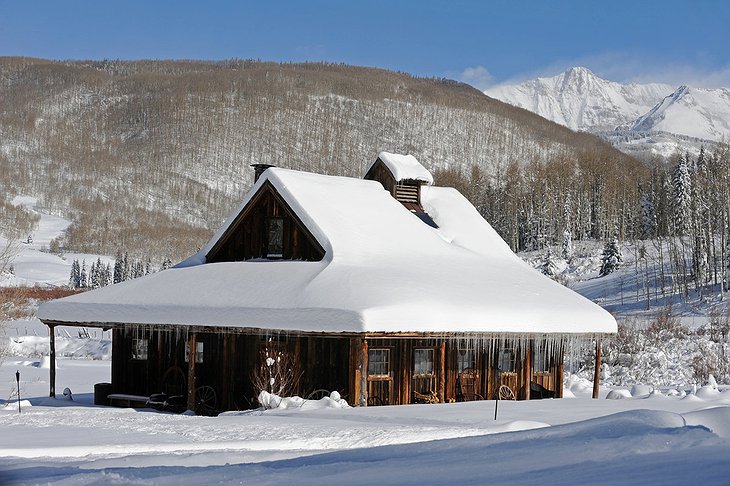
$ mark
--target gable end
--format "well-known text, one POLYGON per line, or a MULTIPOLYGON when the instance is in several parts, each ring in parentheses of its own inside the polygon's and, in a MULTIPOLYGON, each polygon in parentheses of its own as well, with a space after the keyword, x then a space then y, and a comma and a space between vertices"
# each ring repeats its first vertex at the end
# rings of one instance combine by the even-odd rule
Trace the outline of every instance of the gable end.
POLYGON ((255 259, 270 259, 316 261, 322 260, 326 252, 296 214, 278 193, 270 182, 266 181, 206 255, 206 263, 241 261, 255 259))

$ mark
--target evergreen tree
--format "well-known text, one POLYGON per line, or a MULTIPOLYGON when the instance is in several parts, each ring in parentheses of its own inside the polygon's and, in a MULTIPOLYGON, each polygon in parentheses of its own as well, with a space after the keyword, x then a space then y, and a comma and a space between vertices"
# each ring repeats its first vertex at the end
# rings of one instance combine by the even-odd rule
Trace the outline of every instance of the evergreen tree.
POLYGON ((121 252, 122 251, 118 251, 116 255, 114 266, 113 275, 113 283, 115 284, 120 282, 124 280, 123 275, 123 258, 121 252))
POLYGON ((123 281, 129 280, 130 278, 130 267, 128 258, 128 254, 126 251, 123 256, 122 265, 122 277, 123 281))
POLYGON ((70 276, 69 281, 69 288, 76 289, 80 287, 80 264, 76 258, 72 263, 70 276))
POLYGON ((566 260, 570 260, 573 251, 572 244, 572 235, 570 231, 566 229, 563 233, 562 246, 562 257, 566 260))
POLYGON ((151 273, 151 260, 148 256, 145 266, 145 269, 144 274, 147 275, 151 273))
POLYGON ((641 232, 641 239, 649 239, 655 237, 657 230, 657 221, 655 208, 651 194, 647 191, 642 190, 641 195, 641 209, 642 213, 641 232))
POLYGON ((161 270, 165 270, 173 266, 171 259, 168 257, 166 257, 163 261, 161 266, 161 270))
POLYGON ((689 167, 689 160, 681 155, 675 169, 673 179, 673 205, 675 233, 679 236, 683 236, 689 233, 691 220, 691 196, 692 192, 691 185, 691 179, 689 167))
POLYGON ((112 283, 113 283, 113 272, 110 263, 107 263, 105 267, 104 275, 103 286, 106 286, 112 283))
POLYGON ((545 256, 541 265, 540 269, 543 274, 552 278, 558 273, 558 268, 554 261, 552 254, 551 248, 548 246, 545 256))
POLYGON ((88 285, 88 280, 86 267, 85 260, 83 260, 81 267, 79 279, 79 288, 86 288, 88 285))
POLYGON ((602 262, 599 276, 605 276, 618 269, 622 261, 622 256, 617 237, 615 236, 606 241, 602 255, 602 262))

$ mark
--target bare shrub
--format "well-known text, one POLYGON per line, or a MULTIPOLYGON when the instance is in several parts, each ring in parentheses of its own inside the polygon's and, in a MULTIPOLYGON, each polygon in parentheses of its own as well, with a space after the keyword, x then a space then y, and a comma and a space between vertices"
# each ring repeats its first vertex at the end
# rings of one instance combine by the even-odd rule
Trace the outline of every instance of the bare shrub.
POLYGON ((689 332, 687 328, 681 325, 677 317, 672 314, 672 307, 669 303, 658 312, 654 320, 650 322, 646 330, 647 338, 657 343, 667 341, 673 338, 681 338, 687 335, 689 332))
POLYGON ((618 329, 616 334, 604 341, 603 348, 605 357, 604 361, 611 365, 616 365, 629 366, 632 362, 634 357, 643 349, 642 334, 634 320, 625 320, 618 323, 618 329))
POLYGON ((707 343, 702 343, 699 347, 699 351, 695 356, 692 362, 692 368, 696 379, 701 383, 708 378, 711 373, 719 383, 730 383, 730 346, 725 344, 707 343))
MULTIPOLYGON (((299 364, 287 347, 285 342, 279 342, 269 338, 266 344, 259 350, 259 362, 252 375, 252 382, 257 396, 263 391, 282 397, 290 396, 297 392, 301 373, 299 364)), ((261 404, 266 407, 271 405, 267 403, 261 404)))

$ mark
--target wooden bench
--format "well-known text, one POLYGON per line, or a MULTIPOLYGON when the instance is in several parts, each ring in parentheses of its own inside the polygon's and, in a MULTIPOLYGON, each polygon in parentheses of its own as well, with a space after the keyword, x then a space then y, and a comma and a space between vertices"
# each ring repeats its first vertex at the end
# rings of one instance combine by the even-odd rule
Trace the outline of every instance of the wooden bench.
POLYGON ((116 394, 109 394, 107 397, 111 406, 125 407, 132 408, 143 408, 148 406, 149 398, 148 396, 143 396, 137 395, 114 393, 116 394))

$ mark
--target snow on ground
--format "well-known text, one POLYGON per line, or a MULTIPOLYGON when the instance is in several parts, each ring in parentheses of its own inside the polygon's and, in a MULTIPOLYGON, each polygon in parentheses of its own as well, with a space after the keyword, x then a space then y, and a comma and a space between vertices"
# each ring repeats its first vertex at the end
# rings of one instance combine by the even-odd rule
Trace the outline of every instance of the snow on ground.
POLYGON ((614 400, 592 400, 576 388, 577 399, 500 403, 496 422, 493 401, 448 404, 358 408, 335 408, 320 406, 229 413, 216 417, 199 417, 138 410, 93 406, 92 382, 109 380, 109 362, 59 359, 59 388, 70 387, 75 400, 47 398, 47 370, 24 365, 23 360, 11 358, 0 367, 0 387, 8 390, 18 368, 23 378, 22 391, 31 403, 18 414, 15 402, 0 408, 0 482, 23 484, 228 484, 319 484, 335 482, 345 484, 576 484, 588 481, 606 484, 681 484, 690 480, 722 485, 730 476, 730 391, 716 391, 712 396, 685 398, 655 395, 614 400))
MULTIPOLYGON (((67 253, 60 255, 47 252, 52 240, 60 236, 70 226, 71 222, 63 218, 46 213, 42 208, 38 207, 36 198, 25 196, 17 196, 12 200, 12 204, 25 207, 30 211, 39 215, 40 220, 36 229, 32 234, 32 242, 25 241, 20 243, 18 252, 13 262, 15 277, 0 276, 0 286, 60 286, 68 284, 72 263, 76 259, 80 262, 86 261, 87 268, 100 257, 103 263, 113 263, 114 258, 102 255, 78 253, 67 253)), ((4 244, 6 240, 0 234, 0 245, 4 244)))

